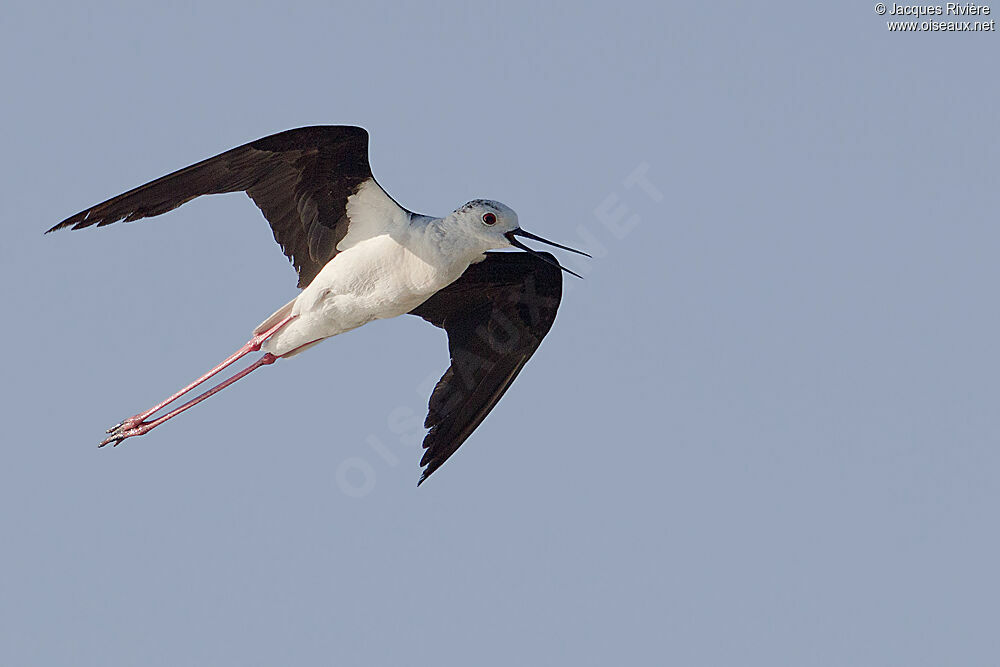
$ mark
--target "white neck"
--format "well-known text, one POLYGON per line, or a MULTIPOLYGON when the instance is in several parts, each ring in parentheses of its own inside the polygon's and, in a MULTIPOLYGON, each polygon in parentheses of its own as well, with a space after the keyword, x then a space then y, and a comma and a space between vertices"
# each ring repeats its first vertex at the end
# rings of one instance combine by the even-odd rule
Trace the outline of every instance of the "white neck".
POLYGON ((413 252, 429 263, 441 268, 450 273, 456 273, 456 278, 472 263, 481 260, 484 253, 491 248, 486 247, 477 239, 462 233, 454 214, 440 218, 432 218, 414 214, 411 220, 411 241, 408 245, 413 252))

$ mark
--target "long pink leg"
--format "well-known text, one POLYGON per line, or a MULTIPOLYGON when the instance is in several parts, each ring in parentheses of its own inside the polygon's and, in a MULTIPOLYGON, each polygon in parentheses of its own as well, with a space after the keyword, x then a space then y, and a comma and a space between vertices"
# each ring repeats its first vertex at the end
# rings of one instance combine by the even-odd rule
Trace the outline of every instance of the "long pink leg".
POLYGON ((110 428, 106 432, 113 435, 120 432, 135 428, 151 416, 231 365, 246 355, 260 350, 263 343, 276 332, 296 317, 296 315, 289 315, 267 330, 253 337, 243 346, 222 362, 194 381, 169 397, 145 411, 131 417, 110 428))
POLYGON ((111 442, 115 447, 126 438, 144 434, 166 421, 187 410, 217 393, 259 368, 273 363, 279 358, 270 353, 265 353, 261 358, 243 370, 164 415, 150 422, 144 422, 130 428, 116 431, 99 444, 99 448, 111 442))

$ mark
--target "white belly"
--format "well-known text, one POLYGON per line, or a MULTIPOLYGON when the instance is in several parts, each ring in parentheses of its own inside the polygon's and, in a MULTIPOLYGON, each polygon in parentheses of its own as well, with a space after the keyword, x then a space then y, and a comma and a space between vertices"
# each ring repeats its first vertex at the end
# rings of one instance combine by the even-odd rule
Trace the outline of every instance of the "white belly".
POLYGON ((381 235, 361 242, 337 254, 299 295, 293 303, 291 313, 297 317, 263 343, 261 350, 279 356, 283 356, 311 343, 354 329, 372 320, 394 317, 409 312, 439 290, 457 279, 467 267, 467 263, 449 266, 436 266, 422 259, 387 235, 381 235))

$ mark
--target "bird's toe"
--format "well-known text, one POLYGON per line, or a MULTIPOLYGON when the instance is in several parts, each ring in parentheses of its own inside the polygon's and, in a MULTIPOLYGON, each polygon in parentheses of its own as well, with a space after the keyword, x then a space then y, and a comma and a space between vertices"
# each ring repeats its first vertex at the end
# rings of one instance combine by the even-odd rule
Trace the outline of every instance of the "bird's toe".
POLYGON ((143 423, 142 418, 138 415, 126 419, 106 430, 106 433, 113 436, 124 431, 131 430, 143 423))
POLYGON ((98 447, 103 447, 108 444, 110 444, 115 447, 126 439, 132 437, 142 435, 151 429, 152 425, 147 423, 140 423, 136 426, 132 426, 127 421, 115 428, 108 431, 110 435, 99 443, 98 447))

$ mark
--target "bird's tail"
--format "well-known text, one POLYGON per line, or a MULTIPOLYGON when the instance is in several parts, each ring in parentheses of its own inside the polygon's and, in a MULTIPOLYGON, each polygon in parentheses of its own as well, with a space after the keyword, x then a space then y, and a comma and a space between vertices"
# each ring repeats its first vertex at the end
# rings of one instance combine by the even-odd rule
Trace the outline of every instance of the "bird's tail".
POLYGON ((288 316, 291 312, 295 300, 294 298, 266 319, 252 331, 255 336, 267 331, 273 327, 288 316))

